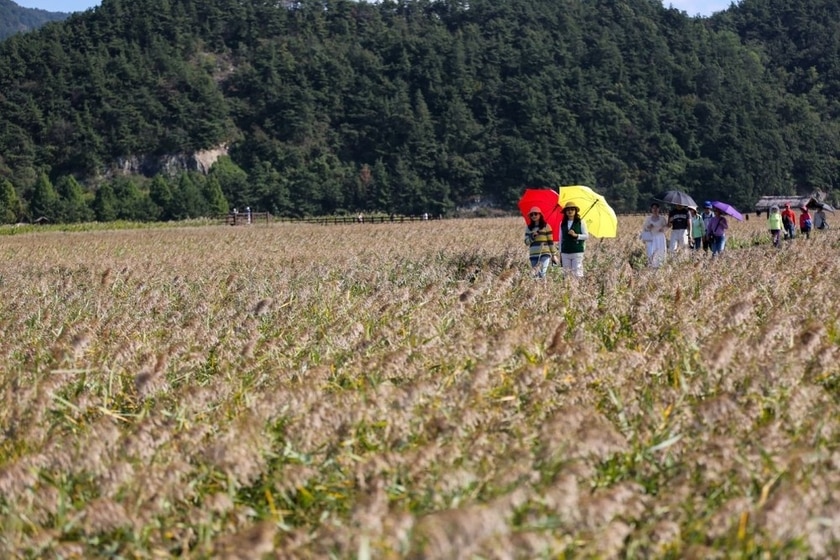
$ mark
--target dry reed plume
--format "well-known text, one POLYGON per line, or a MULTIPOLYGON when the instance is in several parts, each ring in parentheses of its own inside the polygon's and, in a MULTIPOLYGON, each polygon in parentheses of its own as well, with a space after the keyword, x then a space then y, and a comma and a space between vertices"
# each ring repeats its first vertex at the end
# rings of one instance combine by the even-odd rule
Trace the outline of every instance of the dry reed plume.
POLYGON ((734 225, 728 249, 719 259, 687 254, 654 271, 639 267, 638 217, 625 217, 617 239, 588 242, 584 280, 565 279, 553 268, 545 282, 530 279, 518 218, 347 226, 267 225, 1 236, 3 300, 0 304, 0 554, 4 557, 446 558, 619 557, 839 557, 840 548, 840 407, 839 235, 833 230, 772 249, 761 218, 734 225))

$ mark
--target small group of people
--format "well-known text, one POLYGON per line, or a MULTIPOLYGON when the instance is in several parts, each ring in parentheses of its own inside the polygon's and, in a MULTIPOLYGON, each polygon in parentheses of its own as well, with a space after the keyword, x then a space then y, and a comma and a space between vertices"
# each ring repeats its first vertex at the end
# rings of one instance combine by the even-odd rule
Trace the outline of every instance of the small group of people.
POLYGON ((529 248, 529 258, 534 278, 544 279, 551 264, 562 266, 563 270, 576 277, 582 278, 584 274, 583 262, 585 247, 585 242, 589 236, 585 223, 580 216, 580 209, 573 203, 569 203, 563 209, 563 217, 560 223, 559 248, 555 242, 553 228, 547 222, 540 208, 535 206, 530 209, 525 234, 525 243, 529 248))
POLYGON ((786 203, 783 210, 774 204, 768 212, 767 225, 774 247, 779 247, 782 239, 791 240, 795 238, 797 222, 799 226, 799 231, 808 240, 813 229, 824 229, 828 228, 824 209, 819 207, 812 218, 808 206, 801 206, 798 221, 796 214, 791 208, 790 203, 786 203))
POLYGON ((665 261, 668 253, 673 253, 686 248, 697 250, 711 251, 712 257, 724 251, 729 224, 723 210, 714 207, 710 201, 706 201, 700 214, 692 207, 675 205, 667 215, 662 215, 659 203, 653 202, 650 207, 650 213, 643 223, 640 239, 645 242, 648 265, 653 268, 659 268, 665 261))
MULTIPOLYGON (((661 214, 660 204, 654 201, 650 207, 650 214, 646 217, 639 238, 645 242, 648 266, 657 269, 665 262, 667 255, 685 248, 710 252, 713 258, 724 251, 729 223, 723 210, 714 206, 711 201, 706 201, 700 214, 696 208, 676 205, 665 215, 661 214)), ((543 279, 552 264, 560 266, 571 275, 582 279, 584 272, 583 264, 585 243, 589 236, 585 222, 581 219, 580 209, 572 202, 563 208, 563 218, 560 223, 559 246, 553 241, 554 231, 538 206, 530 208, 525 234, 525 243, 529 248, 529 258, 534 278, 543 279)), ((798 219, 787 203, 782 211, 776 206, 771 207, 768 216, 768 226, 774 246, 779 247, 783 235, 785 239, 794 239, 798 222, 800 233, 807 239, 813 229, 824 229, 828 227, 823 209, 818 209, 813 219, 807 207, 803 206, 798 219)))

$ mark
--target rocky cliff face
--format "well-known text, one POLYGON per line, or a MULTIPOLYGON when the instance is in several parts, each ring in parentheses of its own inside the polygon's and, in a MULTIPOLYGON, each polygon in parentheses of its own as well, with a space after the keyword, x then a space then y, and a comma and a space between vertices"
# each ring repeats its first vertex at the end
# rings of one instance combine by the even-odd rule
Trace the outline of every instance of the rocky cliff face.
POLYGON ((146 155, 132 156, 118 159, 115 163, 114 168, 115 173, 129 175, 141 175, 149 177, 161 174, 172 176, 184 171, 194 171, 206 174, 218 158, 228 154, 228 146, 224 144, 214 148, 189 154, 177 154, 162 156, 150 156, 146 155))

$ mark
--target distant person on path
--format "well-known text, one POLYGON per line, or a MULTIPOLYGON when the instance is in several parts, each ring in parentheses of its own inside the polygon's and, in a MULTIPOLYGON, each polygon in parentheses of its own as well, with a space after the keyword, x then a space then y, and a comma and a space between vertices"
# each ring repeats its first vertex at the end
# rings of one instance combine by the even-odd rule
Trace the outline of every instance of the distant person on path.
POLYGON ((826 219, 825 210, 821 207, 817 209, 814 215, 814 227, 819 230, 827 229, 828 225, 826 219))
POLYGON ((647 216, 642 227, 642 235, 646 245, 648 265, 653 268, 659 268, 665 260, 667 247, 666 244, 665 232, 668 224, 668 219, 660 214, 660 208, 659 204, 654 202, 650 207, 651 214, 647 216))
POLYGON ((690 216, 688 207, 682 206, 676 206, 669 211, 668 218, 668 224, 671 229, 670 238, 668 248, 668 252, 673 253, 688 246, 688 232, 690 216))
POLYGON ((703 248, 703 240, 705 236, 705 222, 701 216, 697 212, 695 208, 689 208, 690 220, 690 233, 691 231, 690 247, 697 251, 703 248))
POLYGON ((813 227, 813 221, 811 216, 806 206, 802 206, 799 221, 800 232, 804 235, 806 239, 809 239, 811 231, 813 227))
POLYGON ((557 252, 557 248, 553 240, 553 231, 550 225, 546 223, 545 219, 540 208, 535 206, 530 209, 529 214, 529 222, 526 228, 525 235, 525 243, 529 248, 529 258, 534 277, 540 279, 544 278, 554 256, 557 252))
POLYGON ((778 205, 771 206, 767 220, 768 229, 770 233, 772 242, 774 247, 780 247, 782 224, 782 219, 778 205))
MULTIPOLYGON (((700 215, 704 222, 704 231, 708 233, 709 221, 714 217, 714 213, 712 210, 712 206, 711 201, 705 201, 703 206, 704 206, 703 212, 700 215)), ((704 235, 703 240, 703 250, 707 252, 710 248, 710 245, 708 235, 704 235)))
POLYGON ((569 203, 563 208, 564 216, 561 224, 560 247, 561 265, 564 270, 568 270, 574 276, 581 279, 584 275, 583 262, 584 258, 585 242, 589 236, 585 223, 581 219, 579 214, 580 210, 574 203, 569 203))
POLYGON ((723 252, 726 241, 726 235, 728 228, 728 222, 722 211, 717 208, 713 208, 715 216, 711 219, 707 233, 710 237, 711 249, 712 257, 723 252))
POLYGON ((795 230, 797 222, 795 212, 792 211, 789 203, 786 203, 781 213, 783 228, 785 232, 784 236, 786 240, 795 238, 795 230))

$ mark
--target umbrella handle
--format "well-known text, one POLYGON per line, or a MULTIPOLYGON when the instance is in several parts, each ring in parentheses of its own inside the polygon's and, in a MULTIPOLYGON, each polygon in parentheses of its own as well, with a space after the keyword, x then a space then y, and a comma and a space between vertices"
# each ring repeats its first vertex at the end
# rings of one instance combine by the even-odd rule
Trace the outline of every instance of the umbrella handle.
POLYGON ((590 207, 580 216, 582 220, 588 213, 599 201, 596 199, 590 206, 590 207))

